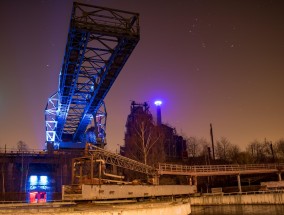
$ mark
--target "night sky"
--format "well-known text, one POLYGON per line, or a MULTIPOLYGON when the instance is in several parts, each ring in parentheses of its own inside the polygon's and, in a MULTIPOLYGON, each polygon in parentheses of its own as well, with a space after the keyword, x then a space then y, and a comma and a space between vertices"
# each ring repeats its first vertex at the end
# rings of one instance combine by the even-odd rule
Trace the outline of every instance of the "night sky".
MULTIPOLYGON (((152 112, 155 113, 154 100, 159 99, 163 100, 162 111, 162 121, 176 128, 177 132, 185 136, 203 137, 210 141, 210 123, 213 124, 214 136, 216 140, 223 136, 243 149, 254 140, 264 141, 265 137, 268 141, 276 141, 284 137, 284 0, 268 0, 178 0, 174 1, 150 0, 137 1, 129 0, 80 1, 81 2, 140 13, 141 39, 105 99, 108 114, 107 127, 107 135, 108 149, 113 150, 123 143, 126 119, 130 111, 131 100, 138 102, 149 102, 152 112)), ((14 148, 19 140, 23 140, 31 149, 44 149, 45 133, 44 111, 48 97, 57 91, 59 73, 61 68, 66 44, 72 6, 72 0, 16 0, 0 0, 0 56, 0 147, 14 148)))

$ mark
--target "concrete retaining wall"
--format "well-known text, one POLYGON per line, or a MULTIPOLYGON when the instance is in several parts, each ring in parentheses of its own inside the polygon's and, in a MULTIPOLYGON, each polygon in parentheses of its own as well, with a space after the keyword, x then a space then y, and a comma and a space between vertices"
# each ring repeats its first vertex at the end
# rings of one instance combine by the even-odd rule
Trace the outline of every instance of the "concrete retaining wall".
POLYGON ((189 215, 191 212, 191 207, 189 203, 175 202, 170 203, 154 203, 140 204, 116 205, 115 206, 105 205, 102 208, 96 205, 90 204, 83 207, 73 208, 74 207, 66 208, 67 207, 61 208, 29 208, 21 209, 17 208, 11 209, 5 208, 7 209, 1 208, 0 210, 0 214, 10 215, 14 214, 17 215, 22 214, 20 215, 42 214, 51 215, 55 214, 66 215, 156 215, 160 214, 167 215, 167 214, 172 215, 189 215))
POLYGON ((273 193, 247 193, 231 195, 203 195, 199 197, 191 197, 190 200, 191 205, 216 205, 245 204, 284 204, 284 192, 277 192, 273 193))
POLYGON ((165 196, 180 195, 187 195, 196 193, 196 185, 156 185, 158 186, 152 185, 88 185, 82 184, 82 190, 81 194, 67 194, 65 191, 67 186, 63 186, 63 195, 62 200, 92 200, 121 199, 125 199, 147 197, 165 196))

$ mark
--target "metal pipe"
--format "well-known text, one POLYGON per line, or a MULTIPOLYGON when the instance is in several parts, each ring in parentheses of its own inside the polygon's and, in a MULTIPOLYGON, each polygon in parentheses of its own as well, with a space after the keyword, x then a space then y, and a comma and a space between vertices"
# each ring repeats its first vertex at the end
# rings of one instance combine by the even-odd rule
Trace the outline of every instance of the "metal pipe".
POLYGON ((99 174, 100 176, 102 171, 103 175, 115 178, 124 179, 124 176, 120 176, 112 174, 107 173, 105 172, 105 168, 102 167, 103 164, 105 167, 105 161, 101 159, 99 159, 95 161, 100 163, 100 170, 99 174))

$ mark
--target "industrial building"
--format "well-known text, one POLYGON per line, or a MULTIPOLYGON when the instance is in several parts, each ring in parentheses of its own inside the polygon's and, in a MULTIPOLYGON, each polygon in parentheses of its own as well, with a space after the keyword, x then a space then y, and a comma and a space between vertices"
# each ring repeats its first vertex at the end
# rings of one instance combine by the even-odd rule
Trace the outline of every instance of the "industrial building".
POLYGON ((62 185, 71 183, 72 158, 80 156, 84 153, 82 150, 66 150, 59 150, 49 153, 46 151, 1 151, 0 158, 1 177, 0 178, 0 201, 18 201, 43 202, 53 200, 61 200, 61 189, 62 185))
POLYGON ((132 100, 130 108, 130 113, 127 118, 126 124, 125 141, 125 145, 121 147, 120 153, 127 156, 127 152, 131 148, 133 143, 131 138, 138 139, 134 138, 137 133, 137 125, 138 121, 144 121, 144 124, 148 123, 149 130, 158 129, 161 134, 162 134, 160 138, 162 142, 161 144, 159 141, 155 144, 159 144, 159 153, 160 159, 162 154, 165 154, 164 159, 158 160, 160 162, 169 162, 182 163, 187 160, 187 153, 186 140, 181 136, 177 134, 176 129, 167 124, 163 124, 162 121, 161 106, 161 102, 156 102, 156 119, 154 119, 153 115, 150 111, 150 106, 147 102, 141 103, 137 103, 132 100))

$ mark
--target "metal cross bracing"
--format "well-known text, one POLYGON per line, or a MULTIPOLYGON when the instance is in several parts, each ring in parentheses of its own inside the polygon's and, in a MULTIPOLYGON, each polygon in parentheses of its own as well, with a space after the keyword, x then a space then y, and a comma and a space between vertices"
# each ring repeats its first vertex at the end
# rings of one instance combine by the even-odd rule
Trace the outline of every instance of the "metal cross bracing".
POLYGON ((94 147, 94 149, 93 150, 89 150, 89 154, 95 159, 101 159, 105 161, 105 163, 109 164, 126 169, 131 170, 149 175, 156 175, 157 172, 155 168, 148 165, 142 163, 114 153, 110 152, 98 147, 94 147))
POLYGON ((61 142, 82 142, 84 138, 84 134, 88 126, 93 119, 98 127, 96 135, 101 137, 104 141, 105 137, 105 121, 101 118, 106 117, 106 113, 100 110, 103 105, 103 100, 132 52, 139 40, 140 35, 139 26, 139 14, 124 11, 89 5, 74 2, 65 53, 62 67, 59 78, 59 85, 58 92, 49 98, 45 111, 46 129, 46 142, 58 147, 61 142))
POLYGON ((278 173, 284 170, 284 163, 272 164, 257 164, 235 165, 201 165, 191 166, 171 164, 160 163, 157 170, 160 176, 161 175, 165 174, 172 175, 178 175, 201 176, 205 176, 228 175, 236 175, 249 174, 272 173, 278 173))
POLYGON ((85 175, 91 178, 92 178, 92 172, 94 172, 94 167, 95 169, 94 163, 99 161, 103 161, 105 164, 109 164, 118 167, 146 174, 150 176, 156 176, 157 172, 155 168, 144 164, 142 163, 114 153, 105 150, 99 147, 94 146, 91 144, 87 144, 86 146, 86 152, 84 157, 80 157, 76 158, 73 159, 73 166, 72 179, 74 183, 76 181, 76 177, 80 176, 85 175), (92 149, 87 149, 88 145, 92 149))

